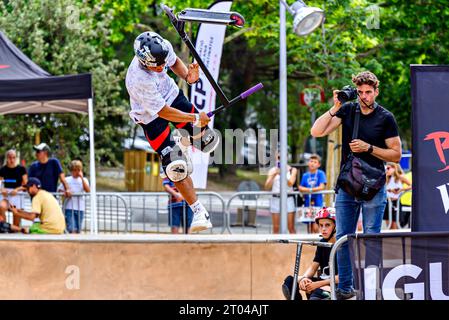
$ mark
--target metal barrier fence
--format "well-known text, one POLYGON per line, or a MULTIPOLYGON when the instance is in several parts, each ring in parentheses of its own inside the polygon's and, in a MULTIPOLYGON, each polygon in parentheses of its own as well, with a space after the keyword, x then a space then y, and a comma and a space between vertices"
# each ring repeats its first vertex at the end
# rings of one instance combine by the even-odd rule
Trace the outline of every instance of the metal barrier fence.
MULTIPOLYGON (((232 230, 238 230, 242 233, 273 233, 272 215, 270 209, 272 199, 277 195, 279 197, 280 193, 265 191, 248 191, 246 192, 238 192, 231 195, 227 202, 226 209, 229 224, 228 225, 229 232, 233 234, 232 230)), ((295 207, 295 226, 300 222, 309 223, 313 221, 313 216, 309 219, 301 219, 309 212, 317 213, 318 207, 295 207), (297 220, 296 214, 300 214, 297 220)), ((318 192, 313 192, 312 195, 318 194, 327 195, 332 195, 333 199, 326 206, 333 206, 335 199, 335 192, 332 190, 325 190, 318 192)), ((299 195, 304 196, 300 191, 289 192, 287 196, 295 196, 299 195)))
MULTIPOLYGON (((131 232, 130 224, 131 218, 128 205, 123 197, 117 193, 97 193, 97 218, 99 231, 106 233, 127 233, 131 232)), ((52 193, 58 202, 65 216, 66 221, 71 220, 73 224, 79 226, 78 231, 90 232, 91 220, 90 193, 78 193, 74 194, 69 198, 65 197, 63 193, 52 193)), ((17 196, 17 207, 29 212, 31 212, 31 199, 28 193, 19 192, 17 196)), ((32 222, 22 219, 22 226, 31 226, 32 222)), ((8 212, 7 217, 8 221, 12 222, 12 214, 8 212)), ((67 232, 70 232, 70 225, 67 225, 67 232)))
MULTIPOLYGON (((152 233, 171 233, 170 223, 173 208, 169 194, 165 192, 99 192, 97 196, 97 213, 98 231, 105 233, 129 233, 133 232, 152 233)), ((199 199, 210 213, 213 227, 208 233, 247 233, 251 234, 268 233, 273 233, 272 213, 270 209, 272 198, 280 193, 265 191, 234 192, 230 195, 221 195, 215 192, 197 192, 199 199)), ((72 225, 78 226, 84 232, 91 232, 90 193, 73 194, 71 198, 64 197, 63 193, 53 193, 70 222, 68 226, 69 233, 72 225), (82 218, 78 211, 83 211, 82 218)), ((299 207, 295 206, 295 228, 302 229, 312 222, 319 207, 299 207)), ((18 206, 27 210, 31 210, 31 202, 28 193, 18 193, 18 206)), ((324 190, 313 194, 331 195, 331 198, 324 201, 326 206, 334 206, 335 200, 335 194, 333 190, 324 190)), ((181 221, 182 232, 186 231, 185 225, 187 221, 189 207, 182 206, 181 221)), ((399 228, 403 228, 400 223, 401 198, 408 191, 401 194, 399 198, 396 213, 399 228)), ((393 219, 393 206, 389 205, 388 214, 389 224, 383 227, 389 230, 393 219)), ((297 191, 288 193, 289 196, 309 196, 297 191)), ((307 230, 301 230, 306 233, 311 231, 307 230)), ((390 205, 392 200, 388 200, 390 205)))
POLYGON ((348 241, 348 237, 347 236, 343 236, 343 237, 336 241, 332 247, 329 259, 330 278, 331 288, 331 300, 336 300, 336 285, 335 278, 336 274, 335 265, 336 252, 340 249, 340 247, 348 241))
MULTIPOLYGON (((173 208, 171 205, 170 195, 166 192, 128 192, 124 193, 119 193, 126 202, 129 209, 131 220, 130 232, 143 232, 158 233, 162 232, 166 233, 170 232, 170 223, 173 208)), ((225 202, 222 196, 215 192, 197 192, 198 197, 208 211, 210 215, 213 226, 208 232, 212 233, 224 233, 227 228, 227 221, 225 211, 225 202)), ((189 206, 183 206, 182 213, 181 226, 184 233, 186 230, 185 225, 187 221, 189 206)))

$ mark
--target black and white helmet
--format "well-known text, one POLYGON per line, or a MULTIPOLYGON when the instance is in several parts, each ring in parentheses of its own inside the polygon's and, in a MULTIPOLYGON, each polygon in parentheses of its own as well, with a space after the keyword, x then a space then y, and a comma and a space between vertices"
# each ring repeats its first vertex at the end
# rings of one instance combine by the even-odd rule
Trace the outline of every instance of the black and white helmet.
POLYGON ((139 60, 141 64, 147 67, 156 67, 165 64, 169 51, 169 49, 163 38, 158 34, 154 32, 147 31, 142 33, 135 39, 134 44, 134 51, 136 56, 139 60))

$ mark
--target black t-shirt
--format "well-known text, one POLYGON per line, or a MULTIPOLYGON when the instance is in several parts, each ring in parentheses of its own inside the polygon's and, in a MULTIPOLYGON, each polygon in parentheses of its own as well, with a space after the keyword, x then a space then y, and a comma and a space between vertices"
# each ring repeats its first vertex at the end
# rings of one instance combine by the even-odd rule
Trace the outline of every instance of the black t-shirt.
POLYGON ((2 177, 4 181, 4 187, 7 188, 14 189, 23 185, 22 177, 27 173, 25 168, 24 167, 19 165, 14 168, 10 168, 5 165, 5 166, 1 167, 0 170, 0 177, 2 177))
MULTIPOLYGON (((329 265, 329 260, 332 247, 322 247, 320 246, 316 248, 315 258, 314 256, 313 262, 315 262, 319 263, 321 271, 324 271, 326 275, 330 275, 330 271, 328 267, 329 265)), ((337 275, 338 273, 338 269, 337 264, 335 258, 335 270, 336 270, 335 274, 337 275)), ((326 239, 322 238, 319 242, 328 242, 326 239)))
MULTIPOLYGON (((360 114, 360 118, 358 136, 357 138, 374 146, 381 148, 386 148, 385 139, 399 136, 399 132, 397 124, 393 114, 378 104, 376 104, 374 111, 367 115, 360 114)), ((349 144, 352 140, 355 113, 357 102, 350 102, 344 104, 336 114, 336 116, 342 119, 342 159, 341 166, 345 163, 350 152, 349 144)), ((358 157, 362 159, 371 165, 380 169, 384 170, 384 161, 366 152, 354 154, 358 157)))

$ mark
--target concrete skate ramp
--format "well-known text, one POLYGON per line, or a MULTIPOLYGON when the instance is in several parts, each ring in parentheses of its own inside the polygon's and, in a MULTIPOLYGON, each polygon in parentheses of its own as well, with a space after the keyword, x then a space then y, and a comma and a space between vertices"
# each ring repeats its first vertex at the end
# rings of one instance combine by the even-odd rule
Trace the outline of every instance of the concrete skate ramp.
MULTIPOLYGON (((101 236, 46 236, 2 235, 0 239, 0 255, 2 263, 0 274, 0 299, 185 299, 190 300, 213 299, 284 299, 281 290, 281 285, 285 276, 293 273, 296 244, 288 244, 276 243, 276 239, 290 239, 317 240, 316 236, 224 235, 189 235, 101 236)), ((315 247, 304 245, 300 273, 305 271, 306 266, 313 258, 315 247)))

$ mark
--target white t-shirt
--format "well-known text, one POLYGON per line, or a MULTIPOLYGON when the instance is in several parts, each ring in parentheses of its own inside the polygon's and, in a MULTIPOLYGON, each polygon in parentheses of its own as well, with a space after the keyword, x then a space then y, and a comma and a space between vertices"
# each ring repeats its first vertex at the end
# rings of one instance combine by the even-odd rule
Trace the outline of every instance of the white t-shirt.
MULTIPOLYGON (((395 180, 394 177, 391 177, 389 182, 386 185, 386 189, 388 190, 401 189, 402 189, 402 183, 400 180, 398 181, 395 180)), ((389 192, 387 191, 387 197, 393 200, 397 200, 399 198, 399 194, 396 194, 392 192, 389 192)))
MULTIPOLYGON (((277 175, 276 175, 273 181, 272 188, 271 192, 280 192, 280 174, 279 174, 277 175)), ((289 169, 287 172, 287 179, 288 181, 291 177, 291 173, 289 169)), ((287 188, 287 192, 292 192, 293 190, 293 186, 288 186, 287 188)))
POLYGON ((171 67, 175 64, 177 57, 170 42, 164 40, 170 50, 167 57, 167 63, 163 71, 159 73, 143 69, 135 56, 128 69, 126 76, 126 85, 130 98, 131 111, 128 113, 135 123, 142 123, 146 124, 152 121, 158 117, 158 112, 166 105, 171 105, 179 93, 179 89, 175 82, 167 73, 167 68, 171 67))
MULTIPOLYGON (((68 199, 66 205, 66 209, 74 210, 85 211, 85 197, 83 196, 73 196, 72 198, 68 199)), ((80 177, 76 178, 69 176, 70 177, 66 177, 66 180, 72 193, 78 194, 83 193, 85 193, 82 181, 80 177)), ((58 188, 58 190, 65 190, 63 185, 61 183, 58 188)), ((83 178, 86 182, 89 185, 87 178, 83 178)))

